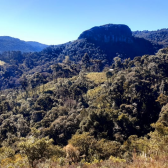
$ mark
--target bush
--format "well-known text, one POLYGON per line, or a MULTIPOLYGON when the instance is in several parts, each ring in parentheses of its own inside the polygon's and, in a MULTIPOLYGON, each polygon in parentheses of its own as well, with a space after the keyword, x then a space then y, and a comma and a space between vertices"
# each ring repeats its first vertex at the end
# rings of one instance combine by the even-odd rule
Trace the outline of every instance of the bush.
POLYGON ((19 146, 22 152, 27 156, 29 163, 32 167, 34 166, 34 162, 35 160, 44 159, 50 158, 51 156, 56 155, 59 157, 62 155, 63 155, 63 151, 58 147, 53 146, 52 144, 53 140, 47 137, 40 139, 36 138, 32 136, 27 139, 23 139, 22 143, 21 141, 19 145, 19 146))
POLYGON ((81 156, 81 160, 84 157, 87 162, 91 162, 95 159, 99 159, 97 160, 104 159, 108 159, 111 155, 114 156, 119 156, 120 154, 120 148, 121 144, 119 142, 113 141, 109 141, 104 139, 98 140, 97 140, 92 136, 89 135, 89 133, 86 133, 86 132, 82 134, 76 134, 69 140, 69 144, 71 144, 76 147, 80 152, 81 156))

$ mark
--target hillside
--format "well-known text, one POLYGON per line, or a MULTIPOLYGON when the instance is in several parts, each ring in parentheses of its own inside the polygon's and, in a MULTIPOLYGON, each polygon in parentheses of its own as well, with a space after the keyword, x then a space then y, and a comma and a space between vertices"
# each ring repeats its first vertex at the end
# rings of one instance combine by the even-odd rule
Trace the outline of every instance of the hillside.
MULTIPOLYGON (((22 53, 18 51, 10 51, 0 54, 0 60, 7 64, 1 67, 0 80, 0 87, 1 89, 14 87, 19 86, 19 81, 23 75, 32 75, 35 73, 46 73, 50 76, 53 71, 51 66, 55 64, 65 62, 71 65, 74 65, 71 71, 73 75, 74 74, 79 73, 82 65, 82 59, 86 52, 91 60, 89 64, 91 71, 102 71, 106 67, 112 64, 114 57, 119 56, 122 60, 128 58, 132 59, 136 56, 141 56, 145 54, 152 54, 156 53, 161 46, 150 42, 142 38, 139 38, 132 36, 132 33, 129 27, 124 25, 107 24, 109 25, 98 26, 100 27, 94 27, 81 33, 81 34, 77 40, 60 45, 50 46, 39 52, 29 53, 22 53)), ((39 48, 41 45, 37 43, 29 42, 39 48)))
MULTIPOLYGON (((153 158, 166 157, 167 149, 167 137, 168 123, 167 118, 168 112, 167 108, 168 98, 168 67, 168 48, 159 50, 155 55, 145 55, 141 57, 135 57, 133 60, 129 59, 122 61, 120 57, 116 57, 111 67, 113 71, 95 72, 88 72, 90 68, 83 65, 79 75, 71 65, 67 64, 56 64, 52 67, 53 71, 52 76, 42 73, 36 73, 32 76, 27 75, 22 78, 20 88, 10 89, 1 91, 0 111, 0 124, 1 164, 13 164, 21 163, 25 164, 25 160, 33 165, 44 163, 49 164, 45 159, 55 157, 52 161, 53 165, 65 165, 72 162, 77 162, 81 164, 93 163, 106 164, 118 163, 126 166, 125 162, 136 165, 136 163, 131 163, 132 159, 137 159, 138 163, 138 155, 142 159, 141 154, 145 153, 153 158), (74 155, 64 158, 69 149, 75 153, 74 155), (24 155, 20 156, 19 154, 24 152, 28 157, 28 161, 24 155), (48 82, 45 75, 49 78, 50 76, 50 81, 48 82), (53 138, 53 145, 50 139, 53 138), (10 160, 13 156, 14 161, 10 160), (60 159, 64 160, 61 163, 60 159), (104 162, 99 160, 106 160, 104 162)), ((158 162, 164 167, 167 163, 167 159, 158 162)), ((86 54, 83 60, 84 63, 87 57, 86 54)), ((151 160, 143 162, 149 164, 151 160)))
POLYGON ((1 53, 5 51, 14 51, 29 52, 38 52, 42 50, 47 47, 47 45, 38 43, 39 42, 29 42, 23 41, 19 39, 7 36, 0 36, 0 51, 1 53))
POLYGON ((157 50, 161 48, 161 46, 157 45, 158 44, 154 45, 148 41, 144 39, 140 38, 135 38, 132 34, 131 30, 128 26, 120 24, 108 24, 106 25, 94 27, 90 29, 85 31, 80 35, 78 39, 85 39, 89 42, 93 43, 101 49, 106 55, 106 59, 111 62, 112 61, 114 57, 119 55, 122 59, 130 57, 130 58, 134 58, 136 56, 140 56, 146 54, 154 54, 157 50))
MULTIPOLYGON (((168 48, 157 50, 163 46, 145 39, 133 36, 129 27, 125 25, 119 25, 109 24, 101 26, 94 27, 81 33, 77 40, 59 45, 48 46, 41 51, 37 52, 5 51, 0 54, 0 167, 45 167, 81 167, 85 168, 90 167, 112 167, 128 168, 144 166, 150 167, 157 165, 163 168, 167 168, 168 152, 168 122, 167 118, 168 114, 168 48)), ((34 42, 21 42, 33 45, 40 49, 42 44, 34 42)), ((20 43, 20 39, 14 39, 18 41, 16 42, 20 43)))
POLYGON ((135 31, 133 32, 133 36, 141 38, 143 38, 152 42, 156 44, 159 44, 163 46, 164 47, 168 47, 168 29, 159 29, 161 30, 154 31, 150 31, 146 30, 142 31, 135 31))
POLYGON ((36 52, 42 51, 44 48, 48 47, 48 45, 39 43, 40 42, 31 41, 27 41, 25 42, 35 48, 36 52))

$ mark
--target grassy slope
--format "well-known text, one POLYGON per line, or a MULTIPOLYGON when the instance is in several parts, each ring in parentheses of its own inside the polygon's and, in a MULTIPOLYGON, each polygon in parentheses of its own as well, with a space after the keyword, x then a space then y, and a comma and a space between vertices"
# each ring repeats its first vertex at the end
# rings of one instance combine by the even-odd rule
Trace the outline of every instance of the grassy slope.
POLYGON ((0 60, 0 65, 4 65, 5 63, 5 62, 0 60))

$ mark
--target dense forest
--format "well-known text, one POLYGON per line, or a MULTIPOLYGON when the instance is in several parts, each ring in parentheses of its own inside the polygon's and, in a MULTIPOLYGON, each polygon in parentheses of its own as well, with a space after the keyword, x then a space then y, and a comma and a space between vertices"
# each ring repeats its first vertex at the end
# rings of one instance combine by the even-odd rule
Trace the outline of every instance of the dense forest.
POLYGON ((163 46, 164 47, 168 47, 168 29, 164 28, 166 29, 162 29, 154 31, 150 31, 146 30, 142 31, 135 31, 133 32, 133 36, 141 38, 143 38, 152 42, 156 44, 159 44, 163 46))
POLYGON ((168 122, 168 48, 161 49, 154 55, 148 55, 138 56, 133 59, 128 58, 124 59, 118 56, 114 57, 112 65, 105 65, 98 59, 93 59, 89 53, 84 53, 78 64, 67 55, 62 62, 50 63, 50 56, 57 55, 64 45, 51 50, 52 46, 40 53, 30 53, 29 58, 33 55, 33 61, 27 59, 27 56, 19 52, 7 52, 1 55, 1 86, 0 109, 0 163, 2 167, 43 167, 130 167, 137 167, 143 164, 149 167, 156 165, 163 167, 167 167, 167 157, 168 150, 167 146, 168 122), (34 65, 39 62, 38 66, 34 65), (47 64, 42 63, 47 62, 47 64))
MULTIPOLYGON (((136 167, 161 168, 168 168, 168 104, 168 48, 164 48, 167 43, 162 43, 166 37, 167 28, 156 32, 133 32, 133 36, 129 27, 125 25, 119 25, 109 24, 92 28, 83 32, 78 39, 64 44, 49 46, 38 52, 8 51, 0 53, 0 167, 7 168, 31 168, 46 167, 85 168, 89 167, 114 168, 132 168, 136 167)), ((37 47, 45 47, 38 43, 34 42, 28 42, 37 47)))
MULTIPOLYGON (((124 25, 107 24, 109 25, 98 26, 100 27, 94 27, 81 33, 77 40, 63 44, 59 45, 48 46, 48 47, 39 52, 31 52, 11 51, 7 51, 0 53, 0 89, 7 89, 15 87, 20 87, 20 84, 23 78, 27 78, 30 82, 30 78, 38 73, 42 74, 41 77, 46 79, 39 79, 48 82, 52 79, 53 70, 52 65, 60 63, 66 63, 72 66, 70 71, 63 65, 61 69, 67 69, 63 75, 60 70, 59 76, 62 77, 64 76, 67 77, 78 74, 80 72, 82 64, 81 60, 85 53, 89 53, 88 54, 90 58, 90 62, 88 66, 90 66, 90 71, 95 72, 101 71, 106 67, 111 66, 112 62, 115 57, 119 57, 123 60, 129 58, 133 59, 136 56, 141 56, 147 54, 151 55, 156 53, 162 46, 158 44, 154 44, 149 41, 142 38, 134 37, 129 27, 124 25)), ((20 40, 16 39, 12 39, 14 44, 17 45, 20 40)), ((37 82, 33 82, 32 88, 38 85, 39 81, 37 82)), ((34 46, 37 43, 31 42, 34 46)), ((5 50, 5 47, 1 46, 5 50)), ((19 46, 22 47, 22 45, 19 46)))

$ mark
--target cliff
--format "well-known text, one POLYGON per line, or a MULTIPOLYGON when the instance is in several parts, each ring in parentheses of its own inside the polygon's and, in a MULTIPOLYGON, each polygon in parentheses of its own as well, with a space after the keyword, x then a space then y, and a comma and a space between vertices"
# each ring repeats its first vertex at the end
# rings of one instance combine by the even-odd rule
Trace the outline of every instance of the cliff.
POLYGON ((107 43, 112 42, 120 42, 133 43, 133 39, 131 30, 128 26, 120 24, 106 24, 108 25, 98 26, 97 26, 85 31, 80 35, 78 39, 82 39, 85 38, 92 41, 99 41, 107 43))

